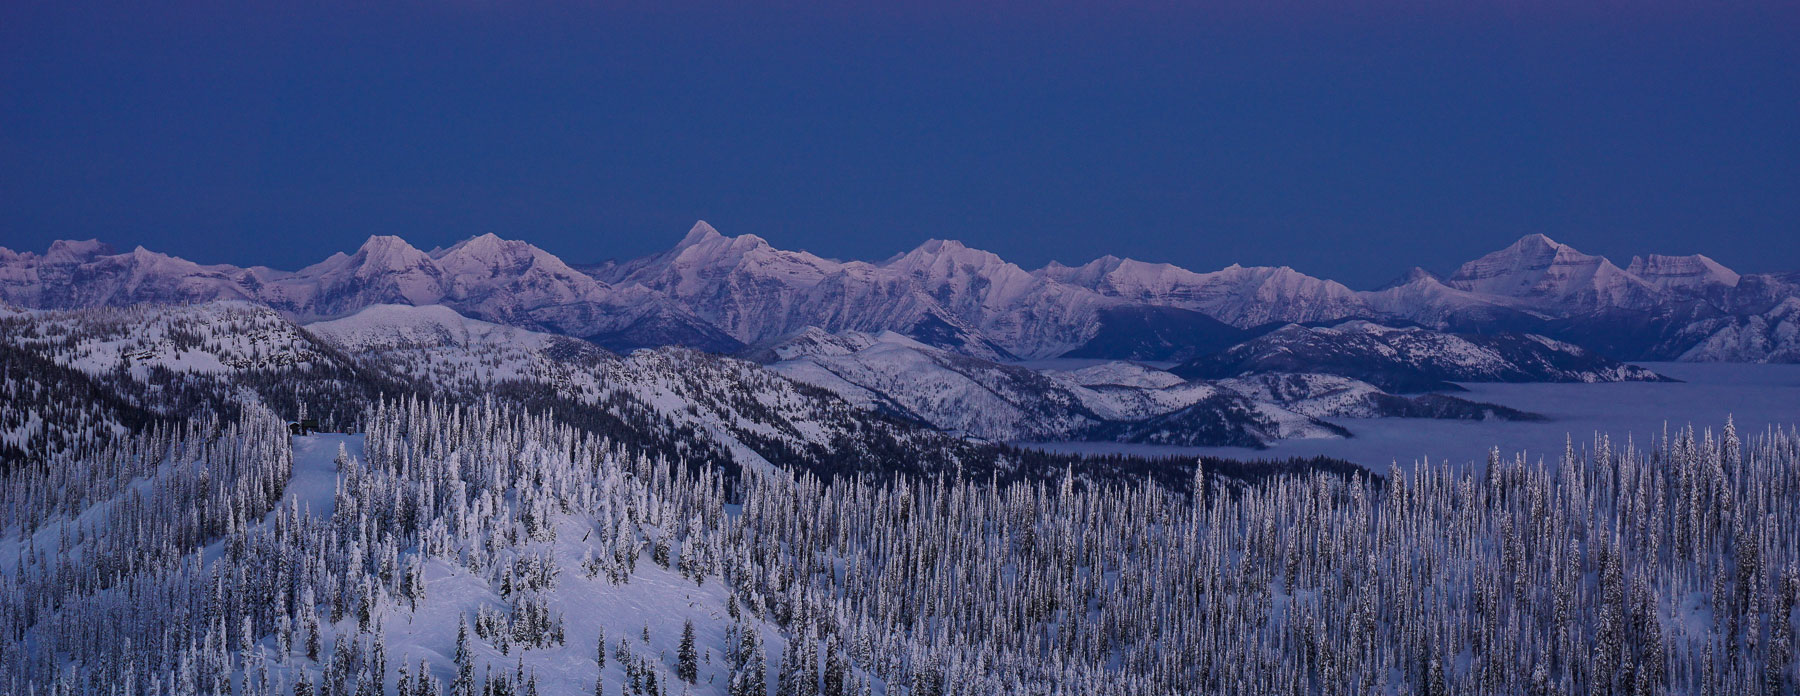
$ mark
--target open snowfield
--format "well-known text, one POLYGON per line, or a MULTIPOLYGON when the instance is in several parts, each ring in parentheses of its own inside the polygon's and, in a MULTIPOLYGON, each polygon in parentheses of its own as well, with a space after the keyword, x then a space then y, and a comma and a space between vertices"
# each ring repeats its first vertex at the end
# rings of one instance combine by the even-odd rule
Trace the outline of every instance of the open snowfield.
POLYGON ((1350 429, 1357 436, 1349 439, 1312 439, 1279 441, 1267 450, 1222 447, 1194 448, 1095 442, 1031 443, 1034 447, 1063 452, 1127 452, 1145 454, 1209 454, 1239 458, 1261 458, 1323 455, 1341 458, 1383 471, 1391 462, 1408 465, 1424 459, 1457 463, 1484 460, 1490 447, 1499 446, 1503 453, 1525 452, 1533 462, 1541 456, 1552 463, 1562 452, 1566 436, 1573 436, 1578 449, 1597 432, 1608 433, 1618 442, 1631 435, 1641 443, 1662 433, 1665 423, 1670 429, 1689 424, 1717 429, 1730 414, 1743 434, 1757 434, 1769 426, 1800 427, 1800 365, 1701 363, 1641 363, 1647 368, 1684 381, 1680 383, 1631 382, 1598 384, 1500 383, 1464 384, 1471 390, 1457 396, 1544 414, 1549 422, 1520 422, 1407 419, 1326 419, 1350 429))

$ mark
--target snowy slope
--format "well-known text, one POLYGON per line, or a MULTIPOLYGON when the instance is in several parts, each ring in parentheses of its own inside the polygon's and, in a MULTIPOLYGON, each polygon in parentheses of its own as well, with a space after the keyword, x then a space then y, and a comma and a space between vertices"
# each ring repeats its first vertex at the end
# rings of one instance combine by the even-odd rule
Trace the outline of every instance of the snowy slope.
POLYGON ((1389 394, 1370 384, 1338 375, 1301 373, 1265 373, 1219 380, 1217 384, 1259 402, 1274 404, 1292 412, 1320 419, 1337 418, 1422 418, 1468 420, 1544 420, 1543 416, 1497 405, 1472 401, 1440 394, 1428 394, 1411 397, 1389 394))
POLYGON ((1734 317, 1696 324, 1691 327, 1693 333, 1705 333, 1704 338, 1680 356, 1683 361, 1708 362, 1751 362, 1800 363, 1800 298, 1790 298, 1764 313, 1741 317, 1734 317))
POLYGON ((1447 279, 1446 284, 1457 289, 1493 296, 1522 298, 1544 305, 1559 305, 1565 309, 1642 308, 1655 304, 1658 295, 1656 287, 1599 256, 1585 254, 1540 234, 1527 235, 1510 246, 1465 264, 1447 279))
MULTIPOLYGON (((767 469, 773 461, 804 468, 874 450, 912 451, 917 457, 905 467, 929 467, 961 446, 945 436, 859 408, 868 404, 807 387, 752 363, 674 347, 641 350, 619 357, 581 341, 466 318, 445 307, 379 305, 347 318, 308 325, 307 329, 334 343, 369 369, 400 374, 454 393, 481 394, 495 391, 544 390, 561 400, 560 407, 595 411, 616 427, 640 429, 650 438, 697 438, 739 466, 767 469)), ((860 464, 873 468, 895 464, 888 455, 866 457, 860 464)))
MULTIPOLYGON (((1092 486, 1072 467, 1045 481, 810 479, 774 474, 727 480, 715 469, 648 457, 541 413, 405 399, 374 405, 366 434, 290 438, 279 417, 253 406, 230 422, 202 417, 99 455, 8 474, 0 488, 0 669, 12 694, 105 694, 624 694, 795 695, 1062 694, 1331 693, 1350 683, 1398 693, 1584 693, 1625 690, 1732 693, 1792 691, 1800 500, 1761 492, 1800 489, 1800 436, 1777 428, 1746 443, 1729 419, 1719 432, 1680 429, 1641 445, 1599 437, 1550 463, 1496 454, 1487 465, 1396 467, 1383 479, 1286 462, 1226 482, 1209 474, 1216 462, 1159 461, 1179 478, 1092 486), (1736 652, 1735 667, 1717 670, 1716 655, 1736 652), (1624 656, 1660 656, 1661 662, 1624 664, 1624 656), (1577 659, 1550 658, 1552 644, 1577 659)), ((1210 409, 1131 426, 1151 441, 1210 423, 1210 409)))
POLYGON ((1053 355, 1082 341, 1094 308, 1112 303, 1086 291, 1039 279, 989 253, 936 239, 879 264, 828 260, 805 252, 779 251, 754 234, 728 238, 701 221, 670 251, 595 271, 605 281, 645 286, 682 302, 738 340, 753 346, 767 345, 812 326, 830 331, 896 331, 935 346, 985 358, 1053 355))
POLYGON ((1713 286, 1728 288, 1735 287, 1742 277, 1736 272, 1701 254, 1678 256, 1651 254, 1646 256, 1633 256, 1626 269, 1628 273, 1664 289, 1678 289, 1701 293, 1713 286))
POLYGON ((343 316, 375 304, 448 305, 469 316, 591 339, 604 345, 635 346, 673 344, 693 345, 713 350, 736 350, 740 345, 664 296, 638 288, 613 288, 571 268, 552 255, 523 242, 483 235, 430 255, 395 236, 373 236, 352 254, 339 253, 293 273, 261 267, 202 266, 142 249, 120 255, 98 242, 58 242, 43 256, 8 251, 0 255, 0 297, 28 307, 58 309, 150 303, 179 304, 224 300, 244 300, 264 304, 300 321, 343 316))
MULTIPOLYGON (((517 456, 517 469, 498 469, 505 482, 493 497, 468 501, 475 506, 490 505, 509 489, 518 493, 487 512, 493 519, 466 522, 449 537, 423 539, 425 544, 394 548, 396 530, 368 532, 367 515, 386 514, 370 486, 396 485, 401 479, 370 462, 364 434, 293 437, 291 460, 269 470, 279 494, 263 515, 201 537, 202 548, 159 576, 153 554, 146 554, 136 582, 153 583, 212 564, 228 567, 245 563, 242 549, 284 545, 293 556, 273 559, 300 589, 295 615, 317 617, 316 627, 304 622, 260 625, 255 638, 235 630, 222 665, 238 693, 290 693, 296 684, 358 678, 356 670, 333 678, 333 661, 380 659, 388 665, 379 675, 386 692, 395 693, 401 679, 429 673, 441 689, 455 681, 459 627, 469 628, 467 647, 476 680, 510 680, 521 668, 525 677, 512 684, 522 695, 529 681, 545 694, 592 693, 598 677, 607 693, 627 693, 628 669, 654 672, 671 691, 683 687, 692 694, 725 694, 732 674, 725 659, 739 630, 754 629, 764 638, 771 687, 789 634, 771 620, 737 609, 711 558, 702 571, 688 572, 688 555, 705 551, 682 547, 680 567, 654 558, 653 543, 676 544, 678 534, 694 547, 719 542, 696 535, 698 521, 665 516, 670 507, 653 488, 632 480, 629 461, 611 455, 594 464, 608 490, 560 493, 565 508, 530 526, 544 531, 487 547, 473 531, 476 524, 515 535, 530 492, 526 477, 570 467, 569 454, 548 455, 538 442, 522 442, 485 453, 464 447, 462 457, 517 456), (543 607, 558 626, 554 643, 538 646, 473 634, 479 616, 524 603, 543 607), (349 587, 364 603, 340 613, 322 582, 362 575, 361 556, 376 568, 389 548, 373 595, 367 585, 349 587), (691 686, 677 679, 679 643, 689 622, 693 626, 697 673, 691 686), (528 590, 501 579, 528 562, 549 569, 551 579, 528 590), (633 560, 615 576, 590 572, 591 558, 612 553, 627 547, 633 560), (349 555, 355 570, 315 566, 320 552, 349 555), (300 550, 320 543, 290 537, 332 538, 351 530, 352 543, 300 550), (647 500, 653 507, 624 522, 626 501, 647 500), (608 665, 598 668, 594 655, 603 633, 608 665)), ((156 464, 123 486, 101 487, 66 514, 35 522, 27 535, 14 525, 0 530, 0 557, 32 576, 43 570, 19 559, 28 549, 58 547, 64 562, 101 564, 112 550, 71 533, 78 526, 124 534, 112 517, 147 518, 147 508, 177 508, 216 463, 184 457, 156 464)), ((177 669, 132 674, 132 688, 148 693, 183 691, 177 669)), ((226 629, 197 619, 195 644, 223 637, 226 629)), ((104 592, 67 599, 69 609, 100 606, 112 599, 104 592)), ((459 507, 436 513, 448 522, 468 514, 459 507)), ((55 623, 45 619, 33 637, 46 640, 55 623)), ((498 479, 470 483, 472 488, 500 484, 498 479)), ((211 662, 196 670, 203 685, 211 662)), ((183 644, 174 651, 206 649, 183 644)))
MULTIPOLYGON (((37 351, 0 340, 0 471, 19 461, 43 461, 84 446, 104 443, 136 431, 157 420, 158 415, 115 393, 98 378, 59 364, 37 351)), ((25 325, 0 319, 0 335, 13 336, 25 325)))
POLYGON ((349 317, 305 325, 308 330, 352 353, 443 345, 462 347, 481 345, 507 346, 539 350, 561 342, 559 337, 467 318, 444 306, 372 305, 349 317))
POLYGON ((252 303, 228 301, 186 306, 150 306, 36 313, 29 320, 30 330, 10 337, 15 344, 41 351, 59 364, 96 376, 123 373, 140 380, 153 370, 216 376, 262 369, 299 368, 336 363, 338 359, 272 310, 252 303))
POLYGON ((1272 322, 1300 322, 1335 319, 1367 313, 1364 303, 1348 288, 1336 282, 1311 277, 1287 267, 1243 267, 1235 264, 1216 272, 1198 273, 1169 264, 1106 257, 1077 268, 1055 265, 1038 270, 1038 276, 1078 285, 1111 297, 1135 303, 1195 310, 1242 329, 1272 322))
POLYGON ((1121 361, 1113 361, 1069 370, 1043 370, 1045 375, 1090 387, 1109 385, 1146 388, 1165 388, 1180 384, 1186 380, 1166 371, 1136 363, 1121 361))
POLYGON ((1091 437, 1127 440, 1155 438, 1162 443, 1180 437, 1183 443, 1228 442, 1260 446, 1270 439, 1340 435, 1335 431, 1271 405, 1248 404, 1238 395, 1205 383, 1190 383, 1165 372, 1127 363, 1110 363, 1069 371, 1036 371, 948 353, 891 332, 873 336, 862 334, 831 336, 809 333, 769 351, 786 358, 769 366, 776 372, 839 394, 848 401, 869 407, 889 409, 946 430, 996 440, 1077 439, 1091 437), (1139 429, 1119 425, 1164 417, 1182 411, 1191 422, 1204 414, 1205 426, 1181 427, 1170 423, 1139 429))
POLYGON ((1225 351, 1183 364, 1171 371, 1184 377, 1214 379, 1270 372, 1323 372, 1355 378, 1391 391, 1409 392, 1457 390, 1452 381, 1549 381, 1572 382, 1653 381, 1663 379, 1649 370, 1613 361, 1571 345, 1532 335, 1498 334, 1494 335, 1454 334, 1416 328, 1396 329, 1360 320, 1329 327, 1287 326, 1225 351))
MULTIPOLYGON (((1054 264, 1029 272, 994 254, 947 240, 932 240, 881 262, 840 261, 774 247, 755 235, 728 237, 701 221, 672 249, 645 258, 577 267, 525 242, 484 235, 426 253, 393 236, 374 236, 352 253, 340 253, 296 271, 199 264, 141 249, 122 254, 96 241, 60 241, 43 254, 0 249, 0 301, 37 309, 240 300, 261 303, 301 321, 338 318, 378 304, 446 305, 471 318, 590 340, 612 350, 676 344, 721 353, 766 347, 813 326, 831 333, 893 331, 939 348, 991 360, 1048 358, 1066 354, 1096 358, 1185 359, 1218 349, 1237 331, 1284 322, 1312 323, 1360 318, 1477 333, 1525 331, 1553 334, 1618 357, 1681 356, 1730 323, 1768 312, 1786 299, 1800 297, 1800 285, 1775 274, 1741 275, 1702 255, 1634 257, 1627 268, 1540 235, 1530 235, 1441 277, 1419 270, 1378 291, 1359 291, 1285 267, 1231 267, 1209 272, 1109 256, 1075 267, 1054 264)), ((1692 353, 1766 360, 1774 356, 1755 342, 1740 342, 1737 351, 1709 347, 1692 353)))
POLYGON ((828 389, 835 390, 850 401, 892 410, 948 430, 982 438, 1003 440, 1053 437, 1085 427, 1099 420, 1072 390, 1033 371, 951 354, 890 331, 876 336, 861 336, 849 340, 867 345, 851 353, 838 353, 839 346, 827 344, 820 354, 800 354, 798 346, 784 347, 775 352, 794 356, 770 366, 772 371, 828 389))
MULTIPOLYGON (((594 658, 599 636, 605 635, 607 653, 613 653, 622 639, 636 655, 650 658, 671 685, 677 684, 675 657, 685 621, 694 623, 697 650, 712 658, 702 661, 693 694, 724 694, 730 675, 723 660, 730 618, 726 587, 718 581, 698 583, 645 557, 623 582, 588 576, 580 569, 597 546, 595 520, 576 514, 563 514, 553 523, 554 540, 529 543, 517 550, 518 555, 542 559, 561 569, 544 605, 560 619, 564 634, 562 644, 502 653, 494 643, 471 636, 470 649, 482 675, 489 669, 508 677, 522 664, 529 679, 536 678, 541 694, 592 693, 596 675, 606 682, 607 693, 624 693, 627 678, 616 656, 609 654, 609 668, 596 668, 594 658), (650 636, 648 644, 641 638, 646 627, 650 636)), ((430 663, 430 672, 446 685, 455 679, 454 657, 460 620, 473 623, 479 609, 504 610, 510 599, 491 578, 441 558, 423 563, 424 599, 415 603, 399 599, 382 604, 375 616, 390 659, 415 670, 420 659, 430 663)), ((363 436, 324 436, 294 439, 294 483, 284 504, 303 499, 320 518, 332 515, 332 483, 340 475, 334 462, 340 442, 349 456, 362 460, 363 436)), ((357 640, 359 631, 355 617, 324 626, 325 639, 357 640)), ((749 622, 768 638, 769 651, 778 655, 786 642, 778 625, 752 618, 749 622)), ((303 672, 315 672, 318 666, 303 658, 277 674, 291 683, 303 672)), ((273 640, 259 647, 272 650, 273 640)))

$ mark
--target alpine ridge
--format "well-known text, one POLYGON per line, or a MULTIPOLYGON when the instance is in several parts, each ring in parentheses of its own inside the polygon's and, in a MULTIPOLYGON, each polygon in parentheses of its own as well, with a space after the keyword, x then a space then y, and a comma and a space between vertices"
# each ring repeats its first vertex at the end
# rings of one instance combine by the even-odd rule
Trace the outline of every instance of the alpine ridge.
POLYGON ((378 304, 445 305, 470 318, 585 339, 615 351, 675 344, 721 354, 760 349, 810 328, 878 334, 888 330, 957 354, 1000 361, 1064 356, 1109 359, 1189 360, 1286 324, 1363 320, 1449 332, 1536 334, 1575 344, 1619 360, 1793 361, 1800 348, 1788 302, 1800 296, 1793 274, 1739 274, 1703 255, 1639 255, 1624 267, 1535 233, 1442 275, 1416 268, 1382 289, 1360 291, 1286 267, 1229 266, 1211 273, 1108 255, 1077 267, 1053 263, 1033 271, 955 241, 934 239, 882 261, 843 261, 782 249, 755 235, 726 236, 702 220, 669 250, 641 258, 575 266, 531 244, 487 234, 427 253, 394 236, 373 236, 359 248, 294 271, 201 264, 139 248, 123 254, 96 240, 55 242, 44 254, 0 249, 0 300, 24 308, 55 309, 238 300, 266 305, 297 321, 332 320, 378 304))

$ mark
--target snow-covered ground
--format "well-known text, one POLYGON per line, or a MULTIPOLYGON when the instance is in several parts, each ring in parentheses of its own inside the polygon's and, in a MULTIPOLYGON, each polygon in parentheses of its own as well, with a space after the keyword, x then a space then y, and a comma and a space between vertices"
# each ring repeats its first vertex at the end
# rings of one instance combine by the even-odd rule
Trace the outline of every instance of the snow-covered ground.
POLYGON ((1470 391, 1457 396, 1543 414, 1551 419, 1546 422, 1520 422, 1407 419, 1326 419, 1350 429, 1357 437, 1346 439, 1279 440, 1269 449, 1169 447, 1098 442, 1036 443, 1032 446, 1062 452, 1127 452, 1147 454, 1210 454, 1238 458, 1262 458, 1322 455, 1341 458, 1382 471, 1391 463, 1408 465, 1428 457, 1433 462, 1447 460, 1455 464, 1484 460, 1489 449, 1496 446, 1508 454, 1524 451, 1533 462, 1540 457, 1552 463, 1561 455, 1567 435, 1573 437, 1577 448, 1592 440, 1594 432, 1608 433, 1616 442, 1630 436, 1640 443, 1686 424, 1717 429, 1729 414, 1743 433, 1758 433, 1769 427, 1800 427, 1800 365, 1693 363, 1641 363, 1652 370, 1683 381, 1679 383, 1632 382, 1599 384, 1511 383, 1464 384, 1470 391))
MULTIPOLYGON (((564 621, 565 643, 502 654, 490 642, 471 638, 478 682, 490 667, 496 675, 523 668, 527 675, 536 675, 542 694, 592 693, 596 639, 604 630, 609 656, 604 693, 625 694, 624 675, 613 653, 621 640, 658 666, 671 694, 683 693, 684 684, 672 678, 683 621, 693 621, 700 658, 698 682, 685 693, 722 694, 729 676, 722 654, 728 624, 726 587, 716 579, 700 584, 647 560, 637 565, 628 584, 615 585, 602 578, 587 578, 579 571, 584 552, 592 548, 591 526, 571 516, 558 520, 556 540, 547 545, 559 568, 558 591, 544 593, 549 606, 564 621), (649 644, 641 638, 647 628, 649 644)), ((425 566, 425 597, 414 609, 401 603, 385 603, 378 613, 390 660, 414 670, 422 659, 430 662, 432 674, 447 685, 456 677, 451 662, 460 618, 473 622, 478 607, 504 611, 505 601, 486 580, 455 564, 432 558, 425 566)), ((339 475, 334 461, 341 445, 350 457, 363 457, 365 435, 322 434, 293 438, 294 474, 280 507, 295 505, 320 517, 330 517, 339 475)), ((755 621, 772 653, 778 655, 788 642, 776 627, 755 621)), ((356 619, 350 617, 323 627, 328 636, 356 640, 356 619)), ((275 669, 276 676, 290 684, 297 678, 291 667, 314 667, 309 660, 297 660, 287 669, 275 669)), ((273 638, 263 640, 263 648, 274 649, 273 638)))

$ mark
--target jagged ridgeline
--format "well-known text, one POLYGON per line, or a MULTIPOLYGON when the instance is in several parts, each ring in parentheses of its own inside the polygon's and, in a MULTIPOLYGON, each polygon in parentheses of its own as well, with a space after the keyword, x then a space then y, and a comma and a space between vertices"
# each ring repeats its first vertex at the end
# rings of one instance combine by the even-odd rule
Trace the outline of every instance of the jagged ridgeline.
MULTIPOLYGON (((291 419, 314 418, 329 432, 361 432, 364 412, 383 398, 420 398, 475 407, 490 401, 538 412, 638 452, 700 468, 724 468, 732 478, 739 466, 784 466, 826 477, 948 474, 1015 480, 1051 476, 1071 466, 1084 476, 1154 475, 1169 485, 1185 485, 1192 459, 1056 455, 956 437, 891 412, 858 407, 820 388, 790 381, 750 363, 674 346, 619 356, 579 340, 468 320, 445 308, 387 306, 303 330, 266 308, 234 301, 195 305, 87 309, 0 316, 0 464, 0 472, 18 463, 80 461, 114 440, 153 426, 175 427, 205 411, 231 421, 248 404, 259 404, 291 419)), ((1213 462, 1210 469, 1240 479, 1307 467, 1346 472, 1353 468, 1341 461, 1308 460, 1274 463, 1213 462)))
POLYGON ((1500 458, 1459 468, 1426 466, 1380 479, 1313 472, 1235 484, 1196 473, 1192 496, 1143 478, 1128 482, 821 479, 747 468, 742 485, 728 488, 721 472, 643 456, 545 414, 411 401, 379 403, 364 419, 369 433, 288 438, 281 419, 251 403, 234 422, 207 417, 117 440, 83 459, 9 472, 0 488, 0 688, 15 694, 741 694, 1590 693, 1793 693, 1795 605, 1800 593, 1800 435, 1771 430, 1745 446, 1729 423, 1719 437, 1683 429, 1644 449, 1600 440, 1551 464, 1500 458))

